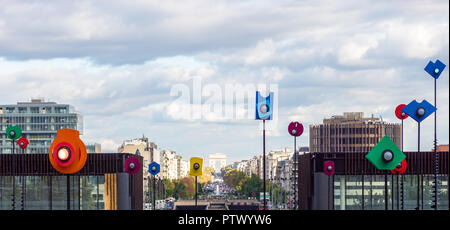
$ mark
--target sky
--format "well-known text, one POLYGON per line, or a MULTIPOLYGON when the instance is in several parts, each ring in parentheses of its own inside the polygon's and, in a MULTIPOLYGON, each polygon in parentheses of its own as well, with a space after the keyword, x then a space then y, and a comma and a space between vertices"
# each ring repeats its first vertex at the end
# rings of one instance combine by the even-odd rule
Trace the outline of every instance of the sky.
MULTIPOLYGON (((273 125, 267 133, 266 150, 293 147, 293 138, 286 132, 290 121, 300 121, 306 128, 297 145, 309 146, 309 125, 321 123, 323 119, 346 112, 364 112, 366 117, 373 115, 391 123, 399 123, 393 112, 397 105, 425 99, 433 104, 434 80, 423 70, 428 61, 438 59, 449 65, 449 2, 445 0, 372 1, 350 0, 343 1, 325 0, 294 1, 238 0, 193 1, 161 0, 38 1, 0 0, 0 104, 14 104, 36 98, 72 105, 84 116, 83 142, 102 144, 103 152, 116 152, 123 140, 147 136, 162 149, 174 150, 185 158, 215 153, 227 154, 230 162, 249 158, 262 153, 262 139, 261 122, 253 119, 254 108, 249 108, 253 99, 244 100, 243 107, 232 108, 235 114, 251 114, 240 119, 220 119, 220 112, 198 117, 192 116, 192 112, 213 101, 223 105, 223 99, 213 97, 218 94, 223 96, 227 85, 252 85, 269 91, 272 85, 276 90, 276 121, 268 121, 273 125), (201 79, 200 103, 196 103, 195 79, 201 79), (180 94, 187 90, 189 97, 185 103, 179 103, 180 94)), ((437 95, 438 143, 449 144, 449 72, 447 67, 438 80, 437 95)), ((408 118, 405 122, 405 150, 417 151, 417 123, 408 118)), ((429 117, 421 125, 421 150, 431 150, 433 143, 433 118, 429 117)))

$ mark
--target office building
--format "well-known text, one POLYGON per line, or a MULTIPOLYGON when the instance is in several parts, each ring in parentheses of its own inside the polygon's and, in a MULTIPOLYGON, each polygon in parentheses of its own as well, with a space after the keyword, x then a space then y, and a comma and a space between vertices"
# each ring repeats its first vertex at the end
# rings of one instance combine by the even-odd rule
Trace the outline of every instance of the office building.
POLYGON ((144 176, 146 177, 148 172, 148 166, 151 162, 155 161, 160 164, 160 153, 155 143, 149 141, 149 139, 143 135, 141 138, 139 138, 128 140, 123 141, 122 145, 118 148, 118 153, 126 153, 135 154, 139 155, 143 157, 144 176))
POLYGON ((160 175, 161 173, 161 178, 172 180, 176 180, 180 178, 178 178, 178 173, 179 165, 178 167, 179 160, 178 156, 175 151, 167 150, 161 150, 161 157, 162 161, 160 167, 161 165, 161 169, 160 175))
POLYGON ((365 118, 363 112, 350 112, 345 114, 342 116, 332 116, 331 118, 323 120, 323 124, 314 125, 310 125, 310 152, 368 152, 386 135, 390 137, 400 149, 402 145, 401 134, 401 124, 392 124, 384 122, 379 118, 373 117, 365 118))
POLYGON ((78 130, 82 136, 83 132, 83 124, 82 115, 76 111, 74 107, 67 104, 58 104, 54 102, 46 102, 40 99, 32 99, 31 102, 19 102, 14 105, 0 105, 0 154, 12 153, 12 147, 11 142, 6 136, 6 128, 9 126, 20 126, 22 129, 22 137, 27 138, 30 143, 25 153, 47 153, 52 142, 56 137, 57 130, 66 128, 78 130))

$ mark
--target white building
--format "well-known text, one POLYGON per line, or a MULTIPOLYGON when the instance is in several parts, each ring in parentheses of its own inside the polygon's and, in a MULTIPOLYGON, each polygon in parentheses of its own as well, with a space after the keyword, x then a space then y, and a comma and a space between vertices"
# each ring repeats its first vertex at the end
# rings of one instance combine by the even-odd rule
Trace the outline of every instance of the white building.
POLYGON ((118 148, 118 153, 123 153, 138 154, 142 156, 143 158, 143 172, 144 177, 146 177, 148 172, 148 166, 151 162, 155 161, 159 163, 160 159, 160 153, 155 143, 149 141, 148 137, 143 136, 142 138, 139 138, 128 140, 123 141, 122 145, 118 148))
POLYGON ((161 155, 161 162, 160 167, 161 165, 161 171, 160 173, 162 178, 171 180, 175 180, 178 179, 178 160, 177 155, 175 151, 167 150, 162 150, 160 151, 161 155))
POLYGON ((220 172, 221 168, 225 167, 227 164, 227 157, 225 154, 215 153, 213 154, 209 154, 208 157, 208 166, 212 168, 213 168, 216 173, 220 172))
POLYGON ((181 158, 180 163, 180 169, 179 178, 187 177, 189 173, 190 167, 190 162, 186 160, 182 160, 181 158))

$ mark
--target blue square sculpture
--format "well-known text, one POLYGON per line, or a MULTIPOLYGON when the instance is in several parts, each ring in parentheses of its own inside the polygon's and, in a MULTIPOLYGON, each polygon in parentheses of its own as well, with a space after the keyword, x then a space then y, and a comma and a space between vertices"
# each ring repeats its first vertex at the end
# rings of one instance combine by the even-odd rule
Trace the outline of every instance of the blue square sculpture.
POLYGON ((440 60, 436 60, 436 61, 434 64, 431 60, 424 69, 427 73, 433 77, 433 78, 438 79, 440 75, 443 71, 445 69, 446 65, 441 62, 440 60))
POLYGON ((263 97, 261 96, 259 91, 256 91, 256 112, 255 116, 256 116, 255 120, 272 120, 273 110, 273 99, 274 95, 271 91, 267 97, 263 97))
POLYGON ((432 114, 437 110, 434 106, 425 100, 424 100, 420 103, 419 103, 415 100, 413 100, 413 101, 403 108, 402 111, 415 120, 420 123, 422 121, 427 117, 432 114))

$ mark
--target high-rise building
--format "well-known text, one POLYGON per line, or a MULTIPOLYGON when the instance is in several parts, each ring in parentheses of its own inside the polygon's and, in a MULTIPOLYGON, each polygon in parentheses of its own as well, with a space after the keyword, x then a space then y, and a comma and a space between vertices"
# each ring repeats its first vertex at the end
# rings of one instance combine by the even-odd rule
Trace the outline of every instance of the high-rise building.
POLYGON ((172 180, 176 180, 179 179, 178 176, 178 171, 179 167, 178 166, 179 160, 178 156, 175 151, 167 150, 162 150, 161 153, 161 161, 162 159, 161 166, 161 173, 160 171, 161 178, 172 180))
POLYGON ((331 118, 323 120, 323 124, 314 125, 310 125, 310 152, 368 152, 386 135, 390 137, 400 149, 402 144, 401 135, 401 124, 393 124, 384 122, 378 118, 373 117, 368 118, 364 118, 364 113, 360 112, 350 112, 345 114, 342 116, 332 116, 331 118))
POLYGON ((14 105, 0 105, 0 129, 2 133, 0 135, 0 154, 11 153, 12 149, 11 142, 6 136, 6 128, 9 126, 20 126, 22 129, 22 137, 27 138, 30 143, 25 153, 47 153, 52 141, 56 138, 57 130, 66 128, 75 129, 83 133, 83 122, 82 115, 76 111, 74 107, 67 104, 58 104, 55 102, 46 102, 41 99, 32 99, 31 102, 19 102, 14 105))
POLYGON ((160 164, 160 154, 156 144, 152 142, 151 143, 147 137, 143 136, 142 138, 138 138, 130 140, 127 140, 123 141, 122 145, 118 148, 118 153, 126 153, 137 154, 143 156, 144 162, 143 161, 144 167, 144 176, 147 176, 148 169, 148 165, 152 162, 155 161, 160 164))
POLYGON ((180 159, 179 166, 180 164, 180 169, 178 177, 180 178, 187 177, 189 174, 190 166, 190 162, 186 160, 180 159))

